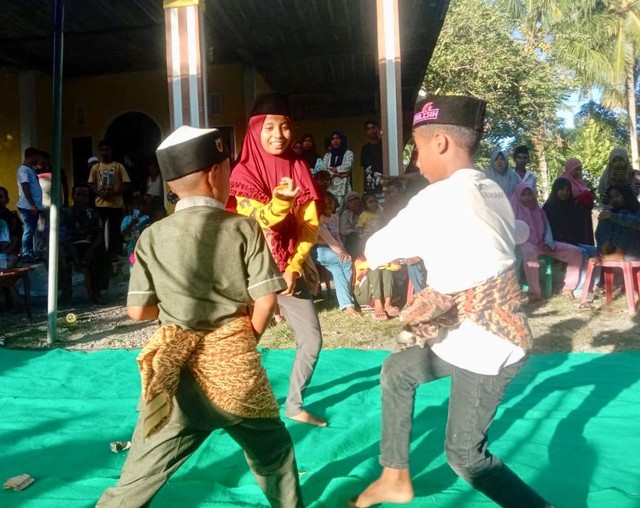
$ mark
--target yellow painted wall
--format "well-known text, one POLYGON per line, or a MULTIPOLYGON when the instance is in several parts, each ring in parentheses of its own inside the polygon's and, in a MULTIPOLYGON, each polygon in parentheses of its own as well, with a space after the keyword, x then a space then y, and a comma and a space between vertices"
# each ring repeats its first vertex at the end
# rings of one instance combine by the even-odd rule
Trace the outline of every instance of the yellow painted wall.
POLYGON ((239 152, 246 127, 245 115, 244 84, 243 66, 238 64, 209 66, 208 70, 207 85, 209 94, 219 94, 221 106, 220 114, 210 114, 209 121, 210 127, 218 127, 229 126, 234 128, 235 140, 235 147, 231 147, 234 154, 239 152))
POLYGON ((14 209, 18 198, 16 178, 16 172, 19 165, 22 161, 20 131, 19 86, 19 77, 18 72, 10 69, 0 69, 0 186, 4 187, 9 191, 10 199, 9 208, 14 209))

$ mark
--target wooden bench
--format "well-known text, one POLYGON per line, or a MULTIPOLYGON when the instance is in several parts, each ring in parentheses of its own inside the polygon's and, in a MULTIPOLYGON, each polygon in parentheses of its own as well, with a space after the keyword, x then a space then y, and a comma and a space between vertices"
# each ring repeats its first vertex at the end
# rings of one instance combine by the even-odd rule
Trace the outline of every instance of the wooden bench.
POLYGON ((32 267, 17 267, 9 269, 0 269, 0 287, 14 287, 19 280, 23 280, 24 290, 24 301, 26 313, 28 318, 31 319, 32 317, 30 305, 30 286, 29 273, 32 269, 32 267))

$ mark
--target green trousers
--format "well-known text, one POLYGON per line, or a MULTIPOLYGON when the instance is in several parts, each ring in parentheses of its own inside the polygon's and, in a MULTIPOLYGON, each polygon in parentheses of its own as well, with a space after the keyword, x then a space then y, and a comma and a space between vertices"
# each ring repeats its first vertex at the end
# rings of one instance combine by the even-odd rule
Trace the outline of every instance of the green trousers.
POLYGON ((183 370, 171 417, 166 426, 146 440, 142 437, 142 417, 138 421, 134 433, 130 450, 117 485, 106 490, 96 505, 102 508, 124 507, 129 508, 149 506, 154 496, 170 477, 207 438, 212 431, 223 428, 244 450, 246 460, 271 507, 294 508, 304 507, 292 442, 286 427, 279 418, 251 419, 241 418, 225 412, 213 405, 203 394, 187 370, 183 370))

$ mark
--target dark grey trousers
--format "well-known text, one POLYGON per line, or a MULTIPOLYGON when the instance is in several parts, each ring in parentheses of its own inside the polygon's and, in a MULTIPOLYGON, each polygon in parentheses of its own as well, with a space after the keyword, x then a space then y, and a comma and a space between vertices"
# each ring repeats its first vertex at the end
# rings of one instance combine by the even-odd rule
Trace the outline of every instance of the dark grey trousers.
POLYGON ((171 417, 167 425, 156 434, 145 440, 142 435, 142 419, 138 420, 132 440, 132 445, 117 485, 106 490, 98 502, 97 507, 148 507, 154 496, 172 475, 208 437, 213 430, 223 428, 243 449, 248 464, 271 506, 282 508, 299 508, 304 506, 299 481, 293 447, 289 433, 280 418, 250 419, 240 418, 225 412, 213 405, 203 394, 187 370, 183 370, 171 417))
POLYGON ((312 299, 305 282, 302 278, 297 281, 294 296, 277 296, 279 307, 290 329, 293 333, 296 347, 296 352, 291 374, 289 390, 285 405, 285 415, 290 417, 298 414, 302 409, 304 391, 312 378, 322 344, 322 335, 319 321, 312 299))
POLYGON ((381 377, 382 401, 382 431, 380 463, 385 467, 403 469, 409 467, 409 449, 416 388, 421 384, 447 376, 451 376, 451 387, 445 446, 448 463, 457 474, 475 488, 501 506, 516 508, 541 508, 547 506, 546 501, 527 485, 497 457, 488 451, 488 430, 508 385, 524 364, 524 360, 504 368, 495 376, 477 374, 454 366, 439 358, 430 348, 414 346, 402 352, 390 355, 383 365, 381 377))

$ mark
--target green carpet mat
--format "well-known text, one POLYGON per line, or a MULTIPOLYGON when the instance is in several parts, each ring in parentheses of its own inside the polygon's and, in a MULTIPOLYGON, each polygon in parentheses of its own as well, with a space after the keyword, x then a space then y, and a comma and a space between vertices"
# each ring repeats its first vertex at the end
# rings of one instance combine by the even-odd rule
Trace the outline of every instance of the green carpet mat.
MULTIPOLYGON (((640 508, 640 353, 618 353, 605 355, 587 354, 552 354, 533 357, 510 387, 491 430, 492 450, 557 508, 590 507, 640 508)), ((116 482, 127 453, 111 454, 109 442, 129 439, 136 419, 135 407, 140 387, 134 352, 118 350, 83 353, 60 350, 40 351, 0 350, 0 481, 25 472, 37 479, 25 492, 0 491, 0 507, 72 508, 93 506, 104 489, 116 482)), ((305 501, 309 507, 338 507, 372 481, 379 472, 377 459, 380 430, 379 373, 386 351, 331 350, 323 352, 307 396, 308 409, 328 417, 331 426, 323 429, 287 422, 296 449, 305 501)), ((165 507, 248 507, 267 506, 236 444, 221 431, 216 431, 159 493, 152 506, 165 507)), ((411 457, 416 490, 415 507, 490 507, 492 503, 459 480, 446 464, 443 448, 449 382, 446 378, 420 388, 417 399, 411 457)), ((264 351, 264 362, 281 405, 284 401, 293 355, 291 350, 264 351)))

